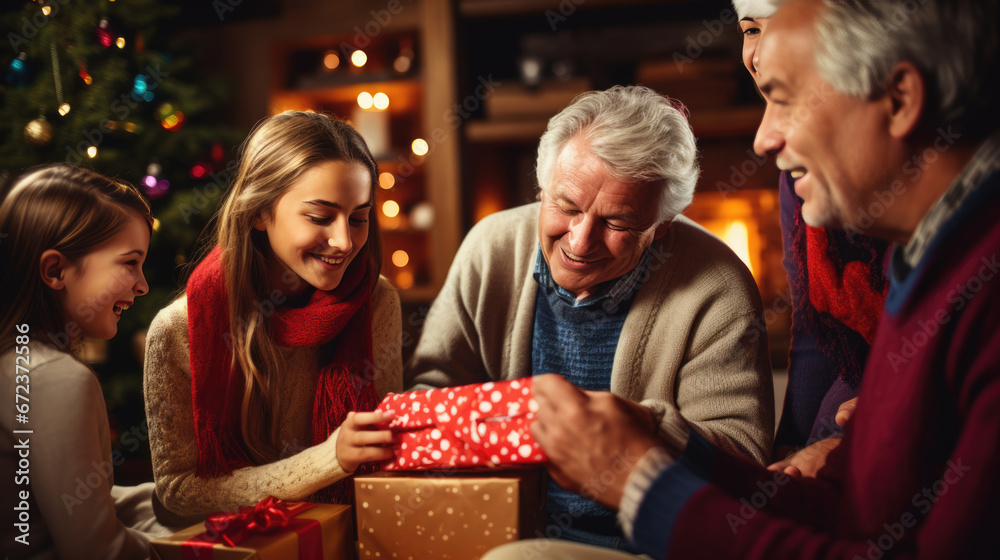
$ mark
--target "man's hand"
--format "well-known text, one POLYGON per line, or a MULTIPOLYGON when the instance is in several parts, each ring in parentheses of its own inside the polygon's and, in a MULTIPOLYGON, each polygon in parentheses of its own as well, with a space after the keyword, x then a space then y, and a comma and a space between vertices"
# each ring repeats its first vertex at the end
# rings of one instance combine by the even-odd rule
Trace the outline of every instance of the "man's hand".
POLYGON ((624 400, 608 392, 584 392, 555 373, 533 377, 533 395, 539 406, 536 420, 530 429, 551 461, 548 469, 554 480, 561 486, 614 509, 618 509, 629 473, 638 461, 650 448, 659 444, 651 414, 644 407, 624 400))
POLYGON ((816 477, 818 472, 826 465, 827 455, 840 444, 841 437, 834 437, 819 441, 786 456, 784 460, 776 462, 766 468, 772 471, 782 471, 786 474, 793 477, 816 477))

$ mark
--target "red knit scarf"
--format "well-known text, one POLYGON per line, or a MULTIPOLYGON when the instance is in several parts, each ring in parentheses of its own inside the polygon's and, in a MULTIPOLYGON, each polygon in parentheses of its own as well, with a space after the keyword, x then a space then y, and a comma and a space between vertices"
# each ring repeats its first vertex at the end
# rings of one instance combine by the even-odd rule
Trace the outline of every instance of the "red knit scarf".
MULTIPOLYGON (((338 287, 331 291, 315 290, 306 306, 301 308, 282 308, 271 302, 262 302, 255 312, 275 310, 266 318, 267 329, 279 345, 293 348, 321 346, 319 375, 314 396, 312 420, 312 444, 322 443, 343 421, 349 411, 372 411, 378 402, 368 366, 372 363, 371 277, 365 252, 356 256, 338 287)), ((235 469, 255 464, 242 437, 240 417, 244 378, 238 366, 230 372, 232 360, 228 297, 220 260, 221 249, 217 246, 197 267, 188 282, 187 294, 193 410, 198 457, 197 475, 209 478, 227 475, 235 469)), ((349 504, 352 485, 350 477, 324 488, 315 499, 349 504)), ((267 372, 274 380, 296 372, 267 372)))

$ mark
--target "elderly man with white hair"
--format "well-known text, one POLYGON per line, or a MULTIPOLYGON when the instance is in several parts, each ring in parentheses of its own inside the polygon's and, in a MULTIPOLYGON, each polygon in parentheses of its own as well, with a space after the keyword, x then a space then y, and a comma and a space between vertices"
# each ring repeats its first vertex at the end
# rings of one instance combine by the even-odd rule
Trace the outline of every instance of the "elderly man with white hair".
MULTIPOLYGON (((996 558, 1000 545, 1000 414, 1000 223, 996 218, 1000 200, 1000 39, 994 30, 1000 15, 999 0, 818 1, 791 0, 774 14, 759 45, 758 84, 769 105, 755 140, 755 151, 774 154, 778 168, 795 173, 803 218, 809 225, 857 230, 894 242, 889 268, 890 288, 860 388, 857 407, 838 446, 816 478, 797 478, 765 469, 724 452, 693 429, 682 453, 644 425, 631 406, 612 395, 584 393, 554 376, 539 376, 533 384, 540 411, 532 430, 559 473, 577 487, 608 471, 610 457, 620 452, 643 457, 595 498, 620 510, 620 518, 637 549, 654 558, 712 559, 889 558, 996 558)), ((486 555, 495 560, 542 550, 534 541, 486 555)), ((532 557, 584 558, 552 548, 532 557)), ((616 558, 606 553, 589 549, 589 558, 616 558)))
MULTIPOLYGON (((699 173, 694 137, 685 115, 667 98, 645 87, 619 87, 582 94, 550 121, 539 145, 537 167, 540 202, 489 215, 472 229, 461 246, 443 288, 427 315, 421 338, 406 372, 407 387, 442 387, 557 373, 581 389, 610 392, 628 400, 647 427, 675 441, 685 440, 691 425, 719 447, 757 463, 768 461, 773 430, 773 393, 765 336, 758 332, 762 308, 754 280, 738 257, 720 240, 679 214, 691 201, 699 173)), ((613 511, 553 484, 547 497, 548 535, 614 548, 624 545, 613 511)))

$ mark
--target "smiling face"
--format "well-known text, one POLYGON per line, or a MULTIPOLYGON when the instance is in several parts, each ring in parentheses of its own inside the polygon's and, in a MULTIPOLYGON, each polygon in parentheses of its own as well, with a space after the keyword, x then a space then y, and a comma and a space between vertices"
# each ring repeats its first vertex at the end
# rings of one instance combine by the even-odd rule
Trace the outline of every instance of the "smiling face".
POLYGON ((318 290, 331 291, 339 285, 347 268, 365 245, 369 231, 369 213, 372 206, 371 177, 366 167, 361 164, 335 160, 317 164, 305 171, 278 201, 273 212, 260 218, 255 227, 267 233, 271 251, 268 260, 268 276, 272 288, 284 289, 292 295, 307 288, 301 281, 288 282, 289 272, 318 290), (298 289, 288 289, 298 285, 298 289))
POLYGON ((746 16, 738 22, 740 32, 743 38, 742 53, 742 59, 745 66, 756 81, 759 75, 756 66, 759 61, 757 57, 756 52, 759 40, 765 29, 770 18, 768 17, 752 17, 746 16))
POLYGON ((82 336, 99 339, 111 339, 117 332, 117 325, 122 312, 132 305, 135 298, 148 292, 148 286, 142 272, 142 266, 148 249, 150 234, 147 222, 136 212, 130 211, 131 218, 117 234, 65 269, 63 289, 58 291, 59 300, 66 313, 67 320, 76 323, 82 336))
POLYGON ((611 176, 605 163, 591 152, 585 140, 578 137, 567 142, 555 164, 551 184, 542 194, 538 228, 542 252, 556 284, 573 293, 580 299, 590 296, 596 286, 626 274, 636 267, 642 254, 654 240, 665 232, 669 222, 657 228, 656 222, 662 188, 656 183, 625 183, 611 176))
POLYGON ((823 3, 805 1, 789 3, 773 17, 766 36, 761 39, 758 51, 758 85, 767 102, 767 108, 754 142, 755 151, 759 154, 774 153, 779 169, 792 171, 796 194, 803 199, 802 214, 808 225, 817 226, 868 228, 861 219, 876 190, 887 188, 892 181, 888 173, 890 157, 883 99, 865 100, 838 93, 817 72, 814 61, 815 38, 815 19, 823 3))

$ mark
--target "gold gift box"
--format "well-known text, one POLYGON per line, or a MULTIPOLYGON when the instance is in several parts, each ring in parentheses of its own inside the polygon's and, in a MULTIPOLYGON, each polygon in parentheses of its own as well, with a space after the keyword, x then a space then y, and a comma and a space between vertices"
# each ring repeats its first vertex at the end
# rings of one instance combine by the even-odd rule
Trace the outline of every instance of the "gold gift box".
MULTIPOLYGON (((201 523, 180 531, 169 537, 151 541, 151 559, 156 560, 181 560, 185 558, 203 558, 207 560, 293 560, 299 558, 299 545, 296 531, 290 528, 279 532, 252 536, 232 548, 221 542, 199 554, 195 549, 186 556, 182 550, 185 542, 205 531, 205 525, 201 523)), ((294 516, 297 519, 319 521, 322 540, 323 560, 355 559, 355 551, 351 507, 346 505, 319 504, 294 516)))
POLYGON ((358 534, 358 556, 360 560, 378 559, 383 560, 475 560, 494 547, 516 540, 543 535, 545 498, 540 468, 493 471, 450 471, 383 472, 355 478, 355 494, 358 534))

